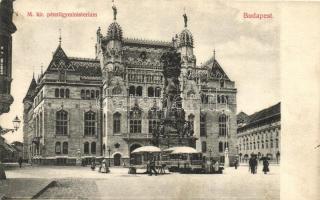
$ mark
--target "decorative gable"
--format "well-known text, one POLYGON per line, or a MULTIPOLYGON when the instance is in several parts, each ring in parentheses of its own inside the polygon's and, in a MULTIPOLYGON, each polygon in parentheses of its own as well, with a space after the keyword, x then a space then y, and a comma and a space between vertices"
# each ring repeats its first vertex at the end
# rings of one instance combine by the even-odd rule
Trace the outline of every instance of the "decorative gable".
POLYGON ((48 69, 51 70, 63 72, 64 71, 75 71, 74 67, 71 64, 70 66, 70 62, 67 56, 63 50, 60 45, 59 45, 54 54, 53 53, 53 58, 50 64, 48 69))

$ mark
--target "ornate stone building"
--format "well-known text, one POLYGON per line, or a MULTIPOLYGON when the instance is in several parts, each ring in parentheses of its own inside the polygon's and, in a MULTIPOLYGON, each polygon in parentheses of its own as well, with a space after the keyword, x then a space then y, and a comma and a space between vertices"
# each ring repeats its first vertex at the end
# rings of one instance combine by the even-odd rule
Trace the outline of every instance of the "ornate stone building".
MULTIPOLYGON (((164 107, 172 109, 183 108, 183 121, 187 121, 188 129, 182 132, 193 138, 194 144, 189 143, 206 156, 223 161, 227 146, 231 163, 236 155, 236 92, 235 83, 230 80, 214 56, 202 65, 197 65, 196 58, 193 53, 194 41, 191 31, 187 27, 187 15, 184 15, 185 25, 183 30, 168 42, 134 39, 124 37, 124 32, 116 20, 117 9, 113 6, 114 14, 114 20, 103 35, 101 28, 97 29, 96 59, 84 59, 68 57, 59 45, 48 68, 41 76, 37 82, 33 78, 28 92, 24 101, 25 109, 25 142, 30 146, 27 153, 30 158, 52 159, 56 163, 75 163, 77 159, 90 156, 110 158, 112 165, 127 165, 134 149, 146 145, 154 144, 155 136, 161 126, 161 122, 166 112, 164 107), (177 79, 170 79, 171 75, 165 69, 166 65, 161 58, 165 54, 173 51, 177 52, 179 73, 177 79), (170 97, 170 91, 176 91, 179 95, 170 97), (166 100, 174 97, 174 101, 166 100), (175 102, 170 106, 166 103, 175 102)), ((168 141, 168 146, 186 145, 175 141, 168 141)), ((164 132, 170 132, 168 127, 164 132)), ((165 148, 166 144, 160 147, 165 148)))
POLYGON ((280 102, 275 105, 257 112, 249 116, 242 112, 238 113, 238 129, 237 131, 238 143, 237 147, 239 152, 239 156, 242 162, 247 162, 251 154, 255 154, 259 157, 267 156, 274 162, 280 162, 280 154, 281 150, 280 146, 281 136, 280 132, 281 128, 281 122, 280 124, 281 117, 280 106, 280 102))
POLYGON ((11 95, 12 69, 12 35, 16 30, 16 26, 12 23, 13 9, 13 0, 1 0, 0 5, 0 63, 0 115, 9 112, 10 106, 13 102, 13 98, 11 95))

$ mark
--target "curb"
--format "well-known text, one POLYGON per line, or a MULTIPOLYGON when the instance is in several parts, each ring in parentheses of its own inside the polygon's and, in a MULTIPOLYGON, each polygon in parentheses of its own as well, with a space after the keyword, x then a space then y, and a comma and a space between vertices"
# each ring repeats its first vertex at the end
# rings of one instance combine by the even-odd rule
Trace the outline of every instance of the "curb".
POLYGON ((31 199, 36 199, 40 197, 47 189, 57 184, 57 182, 55 181, 51 181, 51 182, 38 192, 38 193, 31 197, 31 199))

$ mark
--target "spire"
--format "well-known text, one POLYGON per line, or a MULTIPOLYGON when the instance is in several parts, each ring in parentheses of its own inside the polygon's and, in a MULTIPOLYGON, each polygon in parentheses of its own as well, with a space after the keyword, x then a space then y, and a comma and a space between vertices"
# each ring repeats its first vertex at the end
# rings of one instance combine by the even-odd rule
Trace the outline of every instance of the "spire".
POLYGON ((61 46, 62 39, 61 34, 61 29, 59 27, 59 46, 61 46))
POLYGON ((113 12, 114 20, 116 20, 117 10, 116 6, 114 4, 114 0, 112 0, 113 6, 112 5, 113 12))
POLYGON ((215 61, 215 57, 216 51, 214 48, 213 55, 213 61, 215 61))
POLYGON ((187 23, 188 19, 186 14, 186 10, 184 7, 184 12, 183 16, 184 20, 184 27, 187 28, 187 23))

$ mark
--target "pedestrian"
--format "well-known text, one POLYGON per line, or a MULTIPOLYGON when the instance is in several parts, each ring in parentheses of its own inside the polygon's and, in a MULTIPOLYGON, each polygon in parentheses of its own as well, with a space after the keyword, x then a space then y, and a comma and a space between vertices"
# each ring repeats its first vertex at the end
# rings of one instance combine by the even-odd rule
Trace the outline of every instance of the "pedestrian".
POLYGON ((254 165, 254 174, 258 173, 257 172, 258 161, 256 156, 254 156, 254 163, 253 161, 254 165))
POLYGON ((149 176, 153 176, 152 175, 154 171, 154 173, 157 177, 157 172, 155 168, 155 163, 154 158, 151 158, 149 161, 149 176))
POLYGON ((236 170, 238 166, 238 159, 235 159, 235 163, 234 164, 236 170))
POLYGON ((95 162, 96 161, 92 160, 91 164, 91 168, 94 172, 96 166, 95 162))
POLYGON ((264 174, 268 174, 266 173, 269 172, 269 163, 266 157, 264 160, 263 158, 263 170, 264 174))
POLYGON ((19 157, 18 161, 20 169, 22 167, 22 163, 23 161, 22 157, 19 157))
POLYGON ((219 161, 216 161, 214 165, 214 167, 215 173, 219 173, 219 161))

